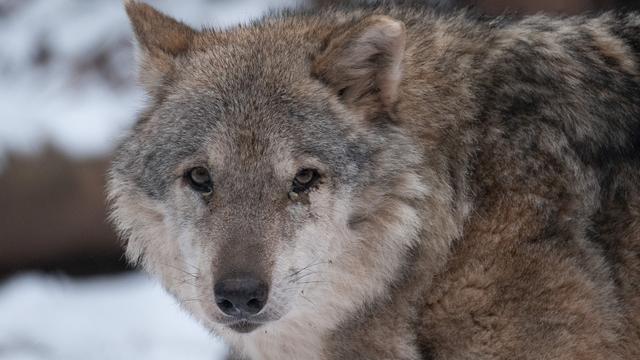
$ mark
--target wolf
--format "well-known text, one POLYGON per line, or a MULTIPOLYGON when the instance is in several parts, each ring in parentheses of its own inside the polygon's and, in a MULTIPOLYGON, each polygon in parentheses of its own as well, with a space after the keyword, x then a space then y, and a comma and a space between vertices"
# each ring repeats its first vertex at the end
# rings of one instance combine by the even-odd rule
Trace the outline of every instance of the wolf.
POLYGON ((111 218, 125 241, 127 258, 158 279, 186 311, 231 347, 231 359, 640 359, 640 15, 634 13, 556 18, 547 16, 482 18, 465 11, 442 13, 418 6, 383 4, 273 13, 257 21, 223 30, 193 28, 137 1, 125 2, 137 43, 141 83, 148 94, 148 103, 115 153, 108 184, 111 218))

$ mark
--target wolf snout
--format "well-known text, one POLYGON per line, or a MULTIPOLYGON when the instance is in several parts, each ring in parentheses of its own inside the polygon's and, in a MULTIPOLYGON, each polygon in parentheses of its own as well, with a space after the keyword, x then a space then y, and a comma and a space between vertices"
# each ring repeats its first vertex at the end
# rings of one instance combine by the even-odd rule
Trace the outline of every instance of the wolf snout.
POLYGON ((220 280, 214 286, 214 292, 216 303, 220 310, 224 313, 231 316, 239 318, 245 318, 257 314, 266 304, 268 297, 268 286, 265 282, 252 277, 236 277, 220 280))

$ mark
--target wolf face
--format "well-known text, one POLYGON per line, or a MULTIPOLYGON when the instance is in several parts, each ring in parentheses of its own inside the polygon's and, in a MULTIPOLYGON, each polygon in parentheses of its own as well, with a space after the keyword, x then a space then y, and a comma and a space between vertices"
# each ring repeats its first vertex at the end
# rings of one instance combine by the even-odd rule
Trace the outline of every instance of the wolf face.
POLYGON ((344 313, 381 295, 394 279, 401 276, 403 259, 408 258, 423 226, 417 205, 431 194, 425 180, 421 152, 392 118, 401 76, 405 34, 401 22, 378 15, 354 23, 346 21, 336 33, 320 27, 284 21, 219 32, 207 30, 198 32, 142 4, 128 3, 127 9, 139 42, 142 80, 150 95, 150 104, 119 149, 114 161, 109 185, 113 208, 112 218, 126 240, 127 257, 158 277, 170 292, 203 323, 223 334, 249 333, 261 326, 274 328, 288 321, 291 326, 324 328, 336 323, 344 313))

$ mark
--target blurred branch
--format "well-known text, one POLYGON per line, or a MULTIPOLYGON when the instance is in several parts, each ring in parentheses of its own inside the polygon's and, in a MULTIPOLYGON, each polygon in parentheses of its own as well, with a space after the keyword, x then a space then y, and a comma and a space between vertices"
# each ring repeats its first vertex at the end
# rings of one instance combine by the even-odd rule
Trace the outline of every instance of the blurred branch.
POLYGON ((122 269, 121 252, 120 247, 110 227, 106 222, 106 209, 104 197, 104 175, 109 162, 105 159, 83 160, 71 159, 48 146, 45 151, 36 156, 9 155, 0 179, 0 274, 26 268, 54 268, 58 267, 79 272, 92 272, 91 266, 104 267, 107 263, 122 269))

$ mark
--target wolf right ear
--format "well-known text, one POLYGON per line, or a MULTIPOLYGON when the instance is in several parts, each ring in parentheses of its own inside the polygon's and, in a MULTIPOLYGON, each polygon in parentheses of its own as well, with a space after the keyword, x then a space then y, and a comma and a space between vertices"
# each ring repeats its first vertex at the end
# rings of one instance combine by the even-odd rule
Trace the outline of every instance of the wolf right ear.
POLYGON ((140 80, 151 94, 173 72, 176 57, 187 52, 190 48, 197 34, 196 30, 170 17, 163 14, 146 4, 133 0, 125 0, 125 7, 136 37, 140 59, 140 80))
POLYGON ((349 106, 373 113, 391 110, 397 101, 400 82, 402 78, 406 36, 404 23, 387 16, 375 15, 367 17, 336 35, 332 35, 325 50, 316 57, 312 69, 313 74, 334 89, 339 97, 349 106))

